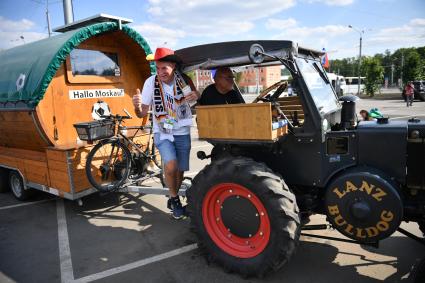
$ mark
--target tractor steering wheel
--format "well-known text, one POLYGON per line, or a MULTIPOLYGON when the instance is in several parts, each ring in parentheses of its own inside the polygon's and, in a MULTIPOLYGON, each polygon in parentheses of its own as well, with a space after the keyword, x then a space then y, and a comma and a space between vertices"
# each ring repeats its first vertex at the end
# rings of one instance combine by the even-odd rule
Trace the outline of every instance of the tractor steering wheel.
POLYGON ((285 81, 280 81, 276 83, 262 91, 253 101, 252 103, 255 103, 259 101, 269 102, 273 101, 272 98, 275 100, 276 99, 280 96, 281 92, 286 88, 287 84, 287 82, 285 81), (276 89, 276 91, 270 98, 266 98, 267 94, 274 89, 276 89), (280 89, 283 88, 279 93, 278 90, 280 89), (276 94, 277 95, 278 96, 276 97, 272 97, 276 94), (275 93, 278 92, 277 94, 275 93))

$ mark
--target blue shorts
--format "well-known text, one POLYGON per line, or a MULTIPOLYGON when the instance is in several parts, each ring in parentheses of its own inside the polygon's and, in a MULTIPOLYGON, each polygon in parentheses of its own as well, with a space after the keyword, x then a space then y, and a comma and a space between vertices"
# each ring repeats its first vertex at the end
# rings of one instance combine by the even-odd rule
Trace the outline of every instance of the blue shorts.
POLYGON ((154 136, 154 142, 160 153, 163 164, 165 164, 173 160, 177 160, 179 171, 189 171, 189 163, 191 144, 191 139, 190 135, 174 135, 174 143, 167 139, 160 140, 159 135, 161 134, 157 133, 154 136))

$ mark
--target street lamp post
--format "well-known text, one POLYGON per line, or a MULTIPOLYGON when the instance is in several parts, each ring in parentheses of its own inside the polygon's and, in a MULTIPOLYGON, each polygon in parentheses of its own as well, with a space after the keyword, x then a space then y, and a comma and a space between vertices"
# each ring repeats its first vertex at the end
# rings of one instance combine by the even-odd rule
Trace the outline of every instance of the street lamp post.
POLYGON ((360 36, 359 54, 359 58, 358 75, 358 96, 360 96, 360 88, 361 80, 360 76, 361 68, 362 44, 362 35, 364 32, 364 30, 361 30, 361 31, 357 29, 351 25, 348 25, 348 27, 358 32, 360 36))

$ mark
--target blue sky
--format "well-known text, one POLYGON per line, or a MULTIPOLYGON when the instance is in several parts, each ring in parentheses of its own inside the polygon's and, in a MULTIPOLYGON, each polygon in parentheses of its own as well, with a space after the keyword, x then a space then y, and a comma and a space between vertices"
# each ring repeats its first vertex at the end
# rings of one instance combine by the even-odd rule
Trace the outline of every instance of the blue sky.
MULTIPOLYGON (((193 45, 221 41, 257 39, 284 39, 296 41, 301 45, 316 49, 326 48, 329 52, 329 59, 358 56, 359 33, 347 27, 349 24, 363 31, 363 52, 367 55, 382 53, 387 49, 394 50, 401 47, 425 46, 425 0, 408 0, 404 1, 386 0, 266 0, 259 1, 241 0, 150 0, 146 1, 114 0, 73 0, 75 21, 101 12, 133 19, 131 26, 141 33, 152 47, 163 46, 176 49, 193 45)), ((47 36, 47 26, 45 16, 46 0, 0 0, 0 50, 43 38, 47 36)), ((49 0, 49 8, 52 27, 64 25, 62 0, 49 0)))

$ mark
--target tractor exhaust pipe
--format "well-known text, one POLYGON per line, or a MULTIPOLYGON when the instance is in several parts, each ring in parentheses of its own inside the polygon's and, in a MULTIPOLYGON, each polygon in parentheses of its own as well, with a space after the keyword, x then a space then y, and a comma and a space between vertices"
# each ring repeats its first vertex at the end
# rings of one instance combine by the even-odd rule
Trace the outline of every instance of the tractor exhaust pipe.
POLYGON ((74 20, 73 7, 72 0, 63 0, 63 4, 64 16, 65 25, 72 23, 74 20))
POLYGON ((357 99, 358 101, 358 97, 354 96, 343 96, 338 100, 342 102, 341 121, 341 125, 342 129, 346 130, 355 128, 356 123, 356 110, 355 103, 357 99))

